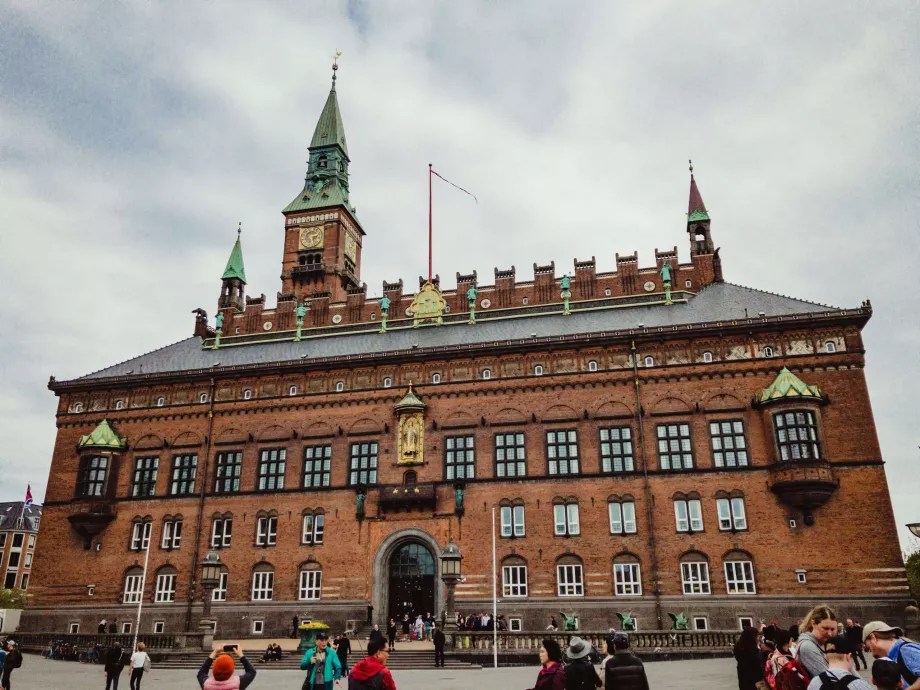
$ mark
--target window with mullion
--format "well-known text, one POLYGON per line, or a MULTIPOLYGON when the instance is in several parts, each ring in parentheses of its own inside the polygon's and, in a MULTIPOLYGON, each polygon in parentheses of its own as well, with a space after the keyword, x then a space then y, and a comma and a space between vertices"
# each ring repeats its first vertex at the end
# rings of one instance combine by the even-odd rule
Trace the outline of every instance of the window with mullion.
POLYGON ((720 531, 739 531, 747 529, 744 501, 740 496, 735 498, 725 498, 717 499, 717 509, 719 520, 719 527, 720 531))
POLYGON ((554 504, 554 535, 559 536, 571 537, 580 535, 580 529, 578 507, 577 503, 560 504, 554 504))
POLYGON ((637 532, 637 527, 634 502, 630 501, 610 501, 609 506, 610 530, 612 534, 633 534, 637 532))
POLYGON ((232 518, 215 518, 212 525, 211 548, 217 549, 230 547, 232 535, 232 518))
POLYGON ((583 571, 581 564, 557 564, 557 596, 584 596, 584 591, 583 571))
POLYGON ((258 518, 257 523, 256 546, 275 546, 277 537, 277 516, 271 516, 267 517, 263 516, 258 518))
POLYGON ((527 569, 526 565, 504 565, 502 568, 502 593, 504 597, 528 597, 527 574, 527 569))
POLYGON ((303 518, 302 544, 311 545, 321 545, 323 541, 324 527, 325 517, 323 513, 307 513, 303 518))
POLYGON ((704 562, 682 562, 681 567, 683 594, 710 594, 710 588, 708 563, 704 562))
POLYGON ((304 459, 303 488, 317 488, 329 486, 331 481, 331 459, 332 445, 307 446, 304 450, 304 459))
POLYGON ((601 463, 601 472, 608 473, 630 472, 634 470, 634 453, 631 426, 599 428, 599 444, 601 463))
POLYGON ((546 431, 546 449, 549 475, 574 475, 579 473, 579 461, 577 431, 573 429, 546 431))
POLYGON ((495 453, 496 477, 509 477, 526 476, 526 456, 525 435, 519 431, 511 433, 495 433, 495 453))
POLYGON ((134 465, 134 470, 132 479, 131 497, 150 497, 155 495, 156 484, 158 472, 158 457, 136 457, 134 465))
POLYGON ((714 467, 743 467, 749 464, 743 421, 735 419, 736 420, 714 420, 709 422, 714 467))
POLYGON ((179 548, 181 542, 182 524, 182 520, 169 520, 163 523, 163 530, 161 544, 161 548, 167 550, 171 550, 179 548))
POLYGON ((152 522, 148 520, 141 522, 134 522, 132 530, 132 536, 130 550, 137 551, 145 551, 148 547, 152 529, 152 522))
POLYGON ((671 470, 688 469, 693 467, 693 460, 690 427, 688 423, 667 423, 658 425, 656 430, 658 442, 659 468, 665 470, 671 470))
POLYGON ((640 572, 640 565, 637 563, 614 563, 614 572, 615 594, 618 596, 640 596, 642 592, 640 572))
POLYGON ((197 455, 178 455, 173 457, 173 463, 171 480, 170 485, 170 494, 175 496, 188 495, 194 494, 197 471, 197 455))
POLYGON ((447 480, 460 479, 471 479, 475 477, 475 436, 469 435, 467 436, 450 436, 445 438, 445 472, 447 480))
POLYGON ((501 536, 507 538, 525 536, 524 505, 506 505, 500 507, 501 529, 501 536))
POLYGON ((108 456, 83 456, 80 460, 76 492, 76 497, 99 497, 103 496, 109 460, 108 456))
POLYGON ((157 603, 169 603, 175 601, 176 574, 162 574, 158 575, 156 583, 154 601, 157 603))
POLYGON ((214 489, 215 493, 231 493, 240 491, 240 485, 242 454, 242 451, 227 451, 217 453, 215 469, 215 480, 214 489))
POLYGON ((282 448, 276 448, 272 449, 263 449, 260 454, 258 484, 257 488, 261 491, 271 491, 284 488, 284 479, 286 464, 286 449, 282 448))
POLYGON ((274 571, 257 571, 253 573, 252 593, 251 597, 253 601, 265 601, 272 600, 273 596, 274 571))
POLYGON ((299 600, 321 600, 322 578, 322 570, 301 570, 300 575, 299 600))
POLYGON ((375 440, 370 442, 359 442, 351 444, 350 453, 349 485, 353 486, 372 485, 377 484, 378 444, 375 440))
POLYGON ((751 561, 732 560, 724 563, 726 583, 726 589, 728 594, 752 594, 756 593, 756 587, 754 579, 753 566, 751 561))
POLYGON ((679 499, 674 501, 675 511, 676 527, 678 532, 699 532, 703 531, 703 525, 701 503, 700 499, 679 499))
POLYGON ((123 599, 123 603, 130 604, 135 604, 141 601, 142 595, 142 574, 128 575, 125 580, 125 585, 123 599))
POLYGON ((818 430, 814 413, 808 410, 783 412, 774 414, 774 426, 781 460, 785 462, 805 461, 821 459, 818 430))
POLYGON ((212 590, 212 601, 226 601, 227 597, 227 593, 229 573, 225 571, 220 573, 217 587, 212 590))

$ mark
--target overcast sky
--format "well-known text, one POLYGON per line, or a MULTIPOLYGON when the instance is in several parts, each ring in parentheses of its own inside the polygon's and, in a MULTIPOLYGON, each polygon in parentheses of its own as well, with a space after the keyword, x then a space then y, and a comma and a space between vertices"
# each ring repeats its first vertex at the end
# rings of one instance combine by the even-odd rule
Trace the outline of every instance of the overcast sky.
MULTIPOLYGON (((654 263, 653 249, 677 246, 683 261, 690 260, 685 225, 688 183, 687 159, 692 157, 728 281, 837 306, 856 307, 869 296, 875 312, 865 332, 869 387, 899 525, 920 519, 918 260, 918 118, 920 114, 920 16, 914 3, 747 3, 471 2, 52 2, 0 0, 0 337, 0 500, 20 500, 29 481, 37 501, 43 498, 55 433, 55 396, 45 388, 49 377, 74 378, 191 335, 198 305, 213 315, 223 268, 241 220, 249 294, 276 299, 282 249, 282 209, 302 188, 308 140, 328 92, 332 52, 343 51, 337 87, 350 150, 352 199, 366 232, 362 275, 373 297, 383 281, 403 278, 410 288, 426 268, 427 163, 477 195, 479 204, 443 185, 435 189, 435 270, 451 288, 455 273, 477 270, 482 284, 492 283, 494 268, 517 267, 518 281, 532 278, 532 264, 555 261, 558 275, 571 270, 573 259, 596 257, 599 271, 615 270, 615 253, 639 252, 640 266, 654 263)), ((872 527, 855 505, 853 520, 872 527)))

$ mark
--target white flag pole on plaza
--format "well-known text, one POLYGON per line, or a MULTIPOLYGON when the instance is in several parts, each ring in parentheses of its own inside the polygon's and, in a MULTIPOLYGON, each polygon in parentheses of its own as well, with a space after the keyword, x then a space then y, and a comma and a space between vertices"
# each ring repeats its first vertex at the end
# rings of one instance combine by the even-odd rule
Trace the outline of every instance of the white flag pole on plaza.
POLYGON ((492 512, 492 543, 493 577, 493 614, 492 618, 493 630, 493 647, 494 667, 498 668, 498 657, 497 634, 498 630, 497 619, 497 567, 496 544, 496 534, 495 521, 496 515, 495 508, 493 505, 492 512))
POLYGON ((137 647, 143 601, 146 584, 146 577, 148 568, 150 544, 152 539, 152 523, 144 523, 140 528, 149 527, 151 532, 147 535, 147 547, 145 551, 145 556, 139 600, 135 628, 135 633, 131 653, 133 654, 137 647))

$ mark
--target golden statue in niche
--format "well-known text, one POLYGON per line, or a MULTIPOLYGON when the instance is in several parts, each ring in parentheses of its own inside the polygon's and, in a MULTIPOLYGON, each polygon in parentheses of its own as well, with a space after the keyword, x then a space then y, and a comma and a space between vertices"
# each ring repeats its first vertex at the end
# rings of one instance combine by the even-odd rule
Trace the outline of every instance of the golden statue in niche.
POLYGON ((408 392, 395 407, 398 419, 397 432, 397 464, 422 464, 424 460, 424 414, 425 404, 416 396, 410 383, 408 392))

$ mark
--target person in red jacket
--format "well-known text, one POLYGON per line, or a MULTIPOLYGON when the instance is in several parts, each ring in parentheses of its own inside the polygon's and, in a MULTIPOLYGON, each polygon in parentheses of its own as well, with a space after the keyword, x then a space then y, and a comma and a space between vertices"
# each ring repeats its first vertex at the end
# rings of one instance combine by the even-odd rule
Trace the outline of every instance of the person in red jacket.
POLYGON ((375 640, 368 643, 367 652, 368 656, 353 667, 350 672, 348 690, 396 690, 396 685, 389 670, 385 666, 390 655, 385 642, 375 640))

